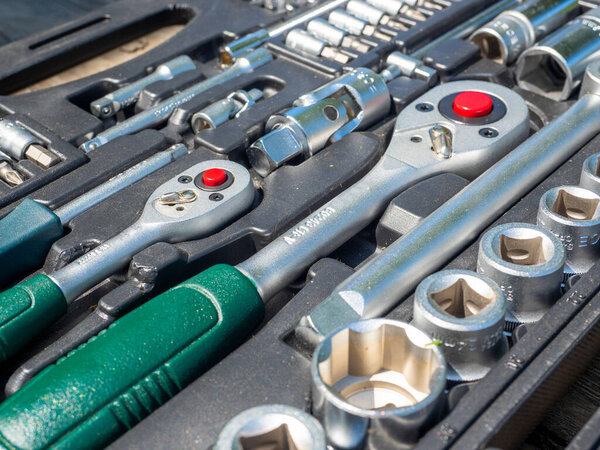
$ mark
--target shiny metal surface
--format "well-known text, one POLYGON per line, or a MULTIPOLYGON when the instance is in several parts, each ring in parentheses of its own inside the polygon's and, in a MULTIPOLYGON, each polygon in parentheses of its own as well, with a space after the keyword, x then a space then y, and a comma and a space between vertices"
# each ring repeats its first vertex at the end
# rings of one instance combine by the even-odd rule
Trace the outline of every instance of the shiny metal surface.
POLYGON ((0 151, 18 161, 25 159, 25 153, 29 146, 35 144, 43 145, 45 143, 20 125, 9 119, 0 119, 0 151))
MULTIPOLYGON (((320 257, 326 256, 363 228, 384 211, 391 199, 416 182, 443 172, 453 172, 472 180, 525 139, 529 129, 527 108, 522 98, 507 88, 489 83, 474 81, 450 82, 434 88, 404 109, 397 118, 395 131, 391 142, 381 160, 367 175, 237 267, 255 283, 263 299, 267 300, 302 274, 309 265, 320 257), (489 126, 493 126, 499 132, 497 137, 492 139, 480 136, 480 126, 458 123, 445 117, 436 106, 447 96, 466 90, 476 90, 493 95, 503 101, 510 112, 489 126), (432 151, 427 136, 430 128, 441 123, 453 132, 454 157, 440 160, 432 151), (433 109, 424 111, 416 108, 422 104, 432 105, 433 109)), ((380 276, 373 276, 374 291, 383 285, 377 282, 380 276)), ((341 325, 348 323, 347 316, 340 317, 341 325)), ((351 308, 351 316, 358 316, 351 308)))
POLYGON ((213 449, 218 450, 326 450, 325 434, 321 425, 315 418, 301 410, 290 406, 272 404, 274 405, 261 405, 242 412, 229 421, 220 433, 213 449))
POLYGON ((213 129, 232 119, 237 117, 263 98, 263 91, 254 87, 248 91, 242 90, 238 90, 232 93, 225 98, 208 106, 200 111, 194 114, 191 119, 191 125, 194 133, 207 129, 213 129))
POLYGON ((587 272, 600 258, 600 195, 578 186, 559 186, 548 191, 540 198, 537 221, 539 225, 553 233, 563 244, 566 252, 566 264, 567 272, 579 274, 587 272))
POLYGON ((513 329, 517 324, 538 322, 560 297, 565 260, 565 252, 561 241, 551 233, 535 225, 524 223, 510 223, 497 226, 485 233, 480 242, 477 266, 477 271, 493 280, 499 285, 507 300, 507 319, 513 329))
MULTIPOLYGON (((55 272, 48 275, 62 291, 67 302, 71 302, 84 292, 126 265, 135 254, 156 242, 169 242, 174 243, 204 236, 217 230, 247 211, 254 199, 255 191, 250 175, 244 167, 231 161, 221 160, 202 162, 179 174, 163 184, 151 194, 139 219, 132 225, 114 237, 102 243, 81 257, 55 272), (203 191, 188 183, 182 183, 179 178, 184 175, 194 178, 206 170, 216 167, 227 171, 233 175, 235 182, 219 192, 224 197, 219 201, 210 200, 211 192, 203 191), (196 196, 192 202, 185 200, 178 204, 166 204, 160 201, 165 194, 182 192, 191 190, 196 196)), ((190 198, 186 193, 185 198, 190 198)))
POLYGON ((141 92, 144 88, 157 81, 171 79, 183 72, 196 69, 194 62, 186 55, 182 55, 178 57, 159 65, 154 72, 131 83, 94 101, 90 105, 90 109, 93 114, 104 119, 112 116, 119 111, 136 102, 141 92))
POLYGON ((98 134, 93 138, 80 145, 82 151, 89 152, 121 136, 128 135, 158 125, 167 120, 173 111, 178 107, 211 88, 243 74, 250 73, 255 69, 271 61, 272 57, 271 53, 265 49, 259 49, 240 59, 232 66, 221 73, 194 85, 148 109, 135 115, 128 119, 98 134))
POLYGON ((364 129, 387 115, 392 104, 387 86, 381 77, 369 69, 358 68, 330 82, 318 89, 302 96, 294 102, 294 107, 282 113, 269 117, 266 126, 267 134, 252 144, 246 151, 251 165, 260 175, 264 176, 299 155, 309 157, 320 151, 328 144, 339 140, 354 130, 364 129))
POLYGON ((168 149, 158 153, 135 165, 115 176, 109 180, 92 189, 70 202, 58 208, 54 211, 55 215, 59 217, 60 221, 64 225, 77 216, 127 187, 165 166, 187 154, 187 148, 182 144, 178 144, 168 149))
POLYGON ((445 270, 431 275, 423 280, 418 286, 415 292, 413 307, 413 325, 441 343, 439 344, 448 364, 447 379, 453 382, 475 381, 484 377, 491 368, 508 350, 508 342, 504 332, 504 325, 506 309, 506 302, 504 294, 496 283, 487 277, 467 270, 445 270))
POLYGON ((220 50, 221 62, 226 66, 232 65, 236 60, 247 52, 263 44, 272 38, 280 35, 304 23, 325 13, 345 4, 349 0, 331 0, 322 3, 311 9, 269 29, 262 29, 247 35, 228 44, 223 46, 220 50))
POLYGON ((493 20, 476 31, 470 36, 470 41, 479 46, 481 50, 482 56, 503 64, 509 64, 515 61, 524 50, 532 46, 538 40, 556 29, 580 13, 581 9, 577 0, 530 0, 509 11, 505 11, 493 20))
POLYGON ((600 9, 597 8, 589 11, 573 20, 542 40, 538 44, 523 52, 518 60, 515 75, 519 87, 549 98, 560 101, 568 99, 574 90, 579 86, 586 67, 590 62, 600 57, 600 9))
POLYGON ((590 156, 584 161, 581 174, 579 185, 584 188, 592 191, 600 195, 600 154, 596 154, 590 156))
MULTIPOLYGON (((408 295, 424 277, 439 269, 477 237, 479 233, 511 205, 546 177, 600 131, 600 95, 585 95, 566 112, 528 139, 480 176, 458 194, 422 221, 420 225, 396 241, 335 289, 334 293, 313 310, 301 323, 307 332, 312 332, 318 338, 348 323, 364 318, 375 317, 386 313, 401 299, 408 295)), ((458 151, 462 144, 457 143, 455 147, 458 151)))
POLYGON ((311 365, 313 414, 319 419, 325 428, 328 441, 337 449, 388 448, 405 448, 414 444, 427 428, 435 422, 442 410, 443 394, 446 382, 446 366, 443 354, 429 336, 411 325, 386 319, 372 319, 351 324, 327 337, 315 351, 311 365))

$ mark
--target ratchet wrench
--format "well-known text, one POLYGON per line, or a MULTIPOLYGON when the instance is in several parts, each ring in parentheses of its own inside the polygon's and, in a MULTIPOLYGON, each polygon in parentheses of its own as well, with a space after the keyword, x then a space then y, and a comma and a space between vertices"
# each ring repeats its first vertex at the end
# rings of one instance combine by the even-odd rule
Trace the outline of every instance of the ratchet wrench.
POLYGON ((103 446, 135 424, 156 407, 170 398, 241 343, 264 317, 264 302, 299 276, 313 262, 341 245, 379 215, 393 197, 417 181, 444 172, 455 172, 472 179, 505 155, 527 137, 529 128, 527 107, 523 99, 507 88, 489 83, 460 81, 436 87, 407 107, 398 117, 393 138, 384 156, 369 174, 239 266, 216 265, 151 300, 115 322, 111 327, 40 374, 0 405, 0 436, 8 442, 29 446, 62 445, 77 441, 96 447, 103 446), (466 91, 476 98, 492 101, 482 109, 467 100, 455 100, 466 91), (69 403, 69 414, 60 413, 63 402, 69 403), (454 107, 463 114, 480 115, 476 117, 460 116, 454 107), (20 414, 27 414, 27 420, 19 419, 20 414))
POLYGON ((164 183, 150 195, 139 219, 125 230, 54 273, 47 275, 40 274, 0 294, 0 361, 4 360, 21 348, 41 331, 66 312, 67 306, 83 293, 126 265, 135 254, 158 241, 174 243, 211 234, 241 215, 249 209, 255 198, 255 190, 249 173, 242 165, 228 161, 205 161, 194 166, 164 183))
POLYGON ((22 202, 10 213, 0 221, 0 265, 4 268, 0 272, 0 287, 19 276, 24 275, 42 265, 45 258, 53 243, 62 237, 64 232, 64 226, 75 217, 143 178, 187 154, 187 149, 183 144, 178 144, 167 150, 160 152, 122 172, 109 180, 94 188, 77 198, 53 211, 40 203, 30 199, 26 199, 22 202))

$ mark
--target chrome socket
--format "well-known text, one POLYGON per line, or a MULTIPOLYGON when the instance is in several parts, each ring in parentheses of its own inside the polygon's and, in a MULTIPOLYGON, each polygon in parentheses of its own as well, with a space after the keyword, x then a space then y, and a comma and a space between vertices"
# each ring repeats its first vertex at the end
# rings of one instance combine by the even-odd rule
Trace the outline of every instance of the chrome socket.
POLYGON ((344 65, 353 59, 353 55, 342 50, 329 46, 326 41, 316 37, 303 30, 297 29, 293 29, 286 35, 285 45, 288 47, 313 56, 321 56, 337 62, 344 65))
POLYGON ((326 448, 326 440, 322 426, 314 417, 296 408, 285 405, 262 405, 244 411, 236 416, 224 427, 219 436, 213 450, 248 450, 252 449, 287 450, 314 450, 326 448))
POLYGON ((530 0, 511 10, 502 13, 492 21, 475 31, 470 38, 471 42, 480 47, 482 56, 503 64, 510 64, 516 60, 522 52, 533 45, 538 40, 562 25, 574 17, 581 11, 577 0, 530 0))
POLYGON ((562 101, 568 99, 573 91, 579 86, 587 65, 600 55, 600 8, 595 8, 576 18, 542 40, 536 45, 523 52, 518 60, 515 75, 518 87, 558 101, 562 101))
POLYGON ((395 34, 386 33, 378 29, 373 25, 369 24, 367 21, 354 16, 346 11, 336 9, 329 14, 328 21, 332 24, 344 30, 353 35, 360 36, 362 35, 369 36, 384 42, 388 42, 394 38, 395 34))
POLYGON ((586 272, 600 259, 600 195, 581 187, 575 186, 560 186, 547 191, 541 198, 538 211, 537 221, 539 225, 553 233, 563 243, 566 253, 566 262, 565 273, 570 274, 581 274, 586 272))
POLYGON ((414 443, 437 420, 442 408, 446 374, 446 366, 443 354, 434 342, 423 332, 408 324, 386 319, 371 319, 353 323, 333 333, 324 339, 315 351, 311 368, 313 413, 324 425, 327 439, 335 448, 344 449, 375 448, 399 448, 414 443))
POLYGON ((583 164, 579 185, 584 188, 594 192, 600 195, 600 153, 591 156, 586 159, 583 164))
POLYGON ((368 43, 363 41, 359 38, 355 36, 350 36, 347 31, 337 27, 323 19, 319 18, 310 21, 307 25, 307 31, 314 36, 325 41, 335 47, 345 47, 363 53, 367 52, 373 47, 368 43))
POLYGON ((447 378, 452 383, 478 380, 484 377, 491 368, 508 350, 508 342, 504 332, 506 305, 505 297, 499 286, 486 276, 465 270, 445 270, 431 275, 422 281, 415 290, 412 324, 439 342, 448 364, 447 378))
POLYGON ((191 124, 194 134, 206 129, 214 129, 230 120, 239 117, 239 115, 246 111, 258 101, 263 98, 263 92, 259 89, 254 88, 248 91, 242 90, 238 90, 232 93, 225 98, 208 106, 200 111, 194 114, 191 119, 191 124))
POLYGON ((350 0, 346 5, 346 10, 351 14, 366 21, 373 26, 384 25, 399 30, 407 30, 408 28, 402 23, 392 19, 390 16, 383 11, 362 1, 356 0, 350 0))
POLYGON ((538 226, 525 223, 509 223, 494 227, 485 233, 480 242, 477 266, 477 271, 497 283, 507 300, 506 329, 510 331, 521 323, 533 323, 541 319, 545 313, 560 298, 565 260, 565 250, 559 239, 550 232, 538 226))

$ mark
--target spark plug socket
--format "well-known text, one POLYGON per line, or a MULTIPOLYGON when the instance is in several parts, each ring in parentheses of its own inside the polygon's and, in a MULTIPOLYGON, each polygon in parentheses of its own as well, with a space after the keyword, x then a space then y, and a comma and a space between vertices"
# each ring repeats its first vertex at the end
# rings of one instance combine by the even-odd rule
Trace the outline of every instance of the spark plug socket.
POLYGON ((445 270, 431 275, 422 281, 415 290, 412 324, 438 341, 448 364, 447 378, 452 383, 478 380, 484 377, 490 369, 508 350, 508 342, 504 332, 506 305, 505 297, 498 285, 488 277, 466 270, 445 270))
POLYGON ((446 366, 443 354, 425 333, 408 324, 386 319, 370 319, 353 323, 333 333, 324 339, 315 351, 311 368, 313 413, 323 423, 328 440, 335 448, 346 449, 371 448, 398 448, 412 444, 439 418, 442 408, 446 374, 446 366))
POLYGON ((565 260, 565 251, 559 239, 550 232, 538 226, 525 223, 509 223, 494 227, 485 233, 480 242, 477 266, 477 271, 496 282, 504 294, 507 302, 506 329, 510 331, 520 324, 537 322, 560 296, 565 260))

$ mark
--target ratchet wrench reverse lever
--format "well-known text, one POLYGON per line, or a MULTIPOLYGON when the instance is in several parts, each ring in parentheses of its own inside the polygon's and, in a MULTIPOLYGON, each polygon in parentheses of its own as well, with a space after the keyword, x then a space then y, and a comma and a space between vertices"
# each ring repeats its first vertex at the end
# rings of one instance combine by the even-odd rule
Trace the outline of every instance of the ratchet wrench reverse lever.
POLYGON ((460 81, 436 87, 407 107, 398 117, 393 138, 381 161, 362 179, 237 267, 218 265, 208 269, 149 301, 118 320, 109 328, 38 375, 0 405, 0 437, 7 443, 18 443, 22 446, 64 445, 85 440, 87 445, 97 447, 105 446, 179 391, 241 343, 263 318, 265 301, 302 274, 311 263, 338 247, 382 213, 392 198, 417 181, 444 172, 455 172, 472 180, 527 138, 529 129, 528 112, 524 99, 507 88, 483 82, 460 81), (69 414, 61 414, 61 404, 69 403, 69 414))
POLYGON ((139 219, 125 230, 54 273, 47 275, 40 274, 0 294, 0 361, 7 359, 39 333, 66 312, 68 305, 83 293, 126 265, 135 254, 157 242, 179 242, 208 235, 216 231, 249 209, 254 200, 255 190, 249 173, 242 165, 228 161, 204 161, 179 174, 163 184, 151 194, 139 219))

